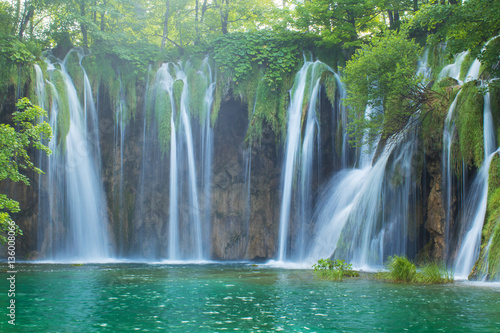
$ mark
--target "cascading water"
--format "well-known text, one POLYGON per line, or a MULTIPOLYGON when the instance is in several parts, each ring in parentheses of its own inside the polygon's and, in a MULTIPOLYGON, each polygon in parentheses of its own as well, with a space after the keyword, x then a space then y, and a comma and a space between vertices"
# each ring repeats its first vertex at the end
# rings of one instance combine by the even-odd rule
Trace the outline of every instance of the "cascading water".
MULTIPOLYGON (((145 113, 153 119, 148 121, 148 127, 154 130, 146 130, 144 141, 146 158, 143 163, 142 172, 148 174, 159 174, 154 186, 164 186, 169 188, 168 209, 161 218, 168 227, 159 235, 157 247, 163 246, 164 250, 152 255, 170 260, 201 260, 207 258, 211 195, 211 173, 213 150, 213 130, 210 119, 214 88, 213 75, 207 59, 202 62, 200 70, 193 69, 189 63, 184 65, 168 63, 162 65, 157 72, 155 82, 152 88, 154 99, 151 105, 155 112, 145 113), (169 135, 168 152, 169 162, 165 162, 165 144, 157 141, 164 140, 164 135, 169 135), (194 104, 192 94, 202 93, 199 105, 194 104), (161 132, 166 126, 168 121, 168 132, 161 132), (162 238, 167 241, 162 243, 162 238), (192 121, 197 117, 198 121, 192 121)), ((146 212, 152 209, 145 207, 146 212)))
POLYGON ((453 120, 453 116, 461 92, 459 91, 450 106, 446 117, 443 132, 443 141, 442 164, 443 182, 445 206, 445 245, 449 244, 450 234, 450 230, 452 206, 452 192, 453 184, 451 162, 451 151, 455 129, 455 124, 453 120))
MULTIPOLYGON (((454 260, 453 267, 457 278, 467 278, 479 256, 481 237, 480 237, 485 217, 488 193, 488 175, 489 165, 497 147, 491 109, 490 95, 488 91, 484 96, 483 123, 483 145, 485 157, 482 165, 474 179, 471 188, 467 189, 464 182, 464 193, 466 193, 465 205, 460 210, 458 252, 454 260)), ((452 190, 451 148, 455 126, 453 118, 459 96, 462 90, 460 90, 451 105, 445 121, 445 125, 443 133, 443 178, 445 194, 446 214, 446 237, 445 244, 449 244, 452 206, 452 190)), ((475 58, 465 77, 465 82, 478 80, 481 63, 475 58)), ((462 62, 466 53, 461 53, 456 58, 456 63, 462 62)), ((451 72, 456 76, 460 76, 460 67, 456 66, 456 70, 451 72)), ((439 77, 442 78, 448 74, 445 70, 448 66, 443 69, 439 77)), ((494 37, 488 41, 486 45, 491 41, 494 37)))
POLYGON ((456 55, 454 63, 448 65, 443 68, 440 73, 437 80, 439 81, 444 78, 446 77, 450 77, 456 80, 461 84, 460 77, 461 67, 463 62, 468 54, 468 51, 464 51, 456 55))
POLYGON ((316 109, 319 92, 320 75, 327 70, 333 75, 333 71, 321 62, 304 61, 304 65, 297 74, 291 93, 291 101, 288 110, 287 140, 285 150, 285 157, 282 175, 282 194, 279 230, 279 243, 277 259, 281 262, 289 260, 302 260, 306 244, 305 235, 306 223, 310 220, 311 195, 313 158, 316 153, 314 148, 317 143, 319 132, 318 122, 316 118, 316 109), (295 227, 297 237, 291 237, 291 227, 295 227), (291 216, 293 216, 296 226, 292 225, 291 216), (292 206, 296 207, 292 215, 292 206), (293 187, 297 179, 297 187, 293 187))
POLYGON ((392 139, 374 165, 369 164, 360 169, 344 170, 333 177, 320 201, 314 217, 317 222, 314 242, 309 253, 309 261, 332 256, 346 260, 358 267, 381 267, 386 257, 395 254, 415 254, 415 247, 410 235, 415 234, 415 230, 409 230, 410 226, 415 227, 415 201, 418 194, 415 176, 415 153, 418 146, 415 129, 409 125, 404 134, 392 139))
POLYGON ((110 255, 108 244, 106 203, 104 192, 100 179, 100 165, 95 156, 99 156, 99 139, 97 134, 97 115, 86 73, 81 65, 82 53, 77 50, 69 53, 64 60, 57 62, 58 69, 50 63, 48 67, 51 76, 48 84, 52 92, 50 123, 55 130, 55 139, 48 144, 53 153, 42 167, 46 172, 46 176, 40 176, 43 191, 47 194, 41 194, 41 207, 46 207, 39 214, 39 224, 41 240, 40 249, 46 259, 95 261, 106 260, 110 255), (76 88, 66 69, 67 58, 75 51, 80 58, 80 66, 85 81, 81 83, 84 88, 84 108, 80 103, 76 88))
MULTIPOLYGON (((416 202, 420 194, 417 170, 419 166, 417 155, 418 143, 414 117, 419 117, 418 112, 410 120, 406 128, 398 135, 388 140, 382 154, 373 162, 378 140, 368 140, 368 137, 377 138, 377 134, 365 132, 365 140, 356 164, 359 168, 342 170, 333 177, 320 196, 313 218, 316 223, 314 237, 306 261, 312 262, 322 258, 334 257, 348 261, 359 267, 380 267, 388 256, 396 254, 412 256, 416 255, 417 245, 417 221, 416 202)), ((422 75, 424 84, 431 74, 426 59, 426 51, 417 71, 417 75, 422 75)), ((368 105, 364 115, 368 120, 375 111, 368 105)))
MULTIPOLYGON (((114 154, 115 160, 114 165, 119 166, 118 170, 115 169, 114 179, 118 179, 118 183, 115 200, 117 201, 120 208, 118 211, 118 217, 121 222, 125 221, 124 214, 126 213, 124 195, 124 155, 126 131, 128 122, 125 98, 125 90, 121 76, 120 74, 118 78, 120 84, 119 97, 117 102, 115 114, 114 141, 114 154)), ((122 256, 125 252, 125 243, 124 245, 125 236, 123 233, 123 228, 120 228, 117 236, 118 252, 122 256)))
POLYGON ((479 170, 469 191, 470 194, 462 213, 461 224, 461 232, 464 236, 460 243, 458 254, 454 262, 454 269, 455 277, 461 279, 467 279, 475 263, 479 256, 480 245, 481 241, 481 234, 486 212, 488 192, 488 184, 489 168, 492 160, 495 154, 500 154, 500 149, 487 157, 479 170))
POLYGON ((488 194, 488 184, 489 168, 492 160, 495 154, 500 154, 500 149, 493 151, 496 147, 495 133, 491 111, 490 93, 485 93, 484 98, 483 123, 483 134, 485 159, 475 178, 471 187, 468 191, 468 198, 464 210, 461 214, 461 225, 460 235, 464 235, 462 239, 459 243, 459 250, 454 262, 454 270, 456 278, 467 278, 479 256, 481 240, 481 234, 486 213, 488 194))

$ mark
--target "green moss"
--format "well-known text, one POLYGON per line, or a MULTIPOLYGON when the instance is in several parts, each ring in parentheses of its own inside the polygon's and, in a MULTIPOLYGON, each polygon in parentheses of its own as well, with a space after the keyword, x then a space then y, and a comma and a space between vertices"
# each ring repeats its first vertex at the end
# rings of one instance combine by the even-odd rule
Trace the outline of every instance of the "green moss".
POLYGON ((494 128, 496 128, 497 132, 497 143, 500 143, 500 82, 497 80, 489 84, 490 97, 492 117, 493 117, 494 128))
POLYGON ((67 72, 71 78, 76 89, 79 100, 83 100, 84 90, 84 78, 83 71, 80 65, 80 61, 77 52, 73 52, 68 55, 66 62, 66 68, 67 72))
POLYGON ((438 152, 442 151, 443 137, 443 126, 450 106, 459 90, 453 88, 455 80, 451 81, 445 79, 439 82, 448 83, 452 85, 449 87, 445 84, 442 88, 439 84, 434 87, 435 91, 428 92, 427 101, 422 107, 422 114, 425 115, 422 121, 422 127, 421 136, 426 150, 430 152, 438 152))
POLYGON ((161 89, 156 89, 155 108, 155 118, 157 126, 158 136, 158 140, 161 150, 163 154, 167 154, 169 152, 171 136, 171 125, 172 109, 172 105, 170 97, 166 92, 161 89))
POLYGON ((66 86, 65 80, 63 75, 60 71, 56 70, 54 73, 53 82, 57 91, 58 97, 57 104, 58 102, 57 126, 56 135, 57 145, 64 151, 66 147, 66 137, 69 131, 70 127, 70 112, 66 86))
POLYGON ((175 108, 178 112, 180 110, 181 104, 181 100, 182 94, 184 87, 184 81, 180 80, 176 80, 173 85, 173 97, 175 104, 175 108))
POLYGON ((326 95, 331 104, 334 105, 335 103, 335 97, 337 86, 337 84, 335 76, 332 72, 328 71, 324 71, 322 75, 322 79, 321 80, 324 86, 326 95))
POLYGON ((428 64, 431 68, 432 72, 432 79, 436 80, 443 67, 449 62, 446 58, 446 52, 443 51, 442 43, 434 43, 428 47, 430 47, 428 55, 428 64))
POLYGON ((480 167, 484 159, 483 120, 484 97, 474 81, 463 84, 462 91, 457 102, 457 108, 455 111, 456 120, 455 120, 458 137, 459 155, 455 154, 454 159, 455 165, 461 165, 462 160, 469 166, 480 167))
POLYGON ((212 105, 211 116, 211 123, 212 127, 216 125, 215 124, 217 120, 220 109, 222 99, 223 95, 222 91, 223 89, 222 77, 219 73, 215 88, 214 95, 214 100, 212 105))
POLYGON ((192 115, 199 118, 200 122, 205 122, 205 115, 202 113, 205 112, 204 107, 204 103, 207 86, 207 78, 203 72, 196 71, 194 68, 189 71, 188 75, 189 95, 189 101, 190 111, 192 115))
POLYGON ((469 52, 465 57, 461 65, 460 71, 460 75, 459 77, 461 81, 464 81, 466 78, 466 76, 471 66, 475 59, 469 52))
POLYGON ((122 75, 122 82, 125 95, 126 113, 126 118, 125 116, 127 122, 135 117, 136 112, 137 108, 137 94, 136 89, 137 85, 136 80, 136 74, 128 72, 122 75))

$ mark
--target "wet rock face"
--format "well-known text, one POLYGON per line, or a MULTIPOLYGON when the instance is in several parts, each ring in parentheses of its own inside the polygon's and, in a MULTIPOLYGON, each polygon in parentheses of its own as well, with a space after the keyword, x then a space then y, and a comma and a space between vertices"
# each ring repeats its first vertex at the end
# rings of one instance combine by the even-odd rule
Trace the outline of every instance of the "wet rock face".
POLYGON ((245 142, 245 138, 248 122, 246 106, 235 101, 227 101, 222 104, 214 131, 214 148, 212 198, 211 256, 216 259, 243 259, 268 258, 274 255, 278 227, 276 207, 278 203, 279 166, 276 162, 276 145, 273 134, 270 130, 266 129, 260 146, 255 146, 250 149, 245 142), (251 168, 250 179, 247 172, 251 161, 251 168))
POLYGON ((444 193, 442 191, 442 172, 439 157, 440 156, 434 155, 428 158, 427 168, 430 178, 429 188, 430 190, 427 202, 426 214, 427 216, 425 227, 429 234, 428 252, 427 256, 437 261, 442 261, 446 258, 445 239, 445 232, 446 216, 443 198, 444 193))

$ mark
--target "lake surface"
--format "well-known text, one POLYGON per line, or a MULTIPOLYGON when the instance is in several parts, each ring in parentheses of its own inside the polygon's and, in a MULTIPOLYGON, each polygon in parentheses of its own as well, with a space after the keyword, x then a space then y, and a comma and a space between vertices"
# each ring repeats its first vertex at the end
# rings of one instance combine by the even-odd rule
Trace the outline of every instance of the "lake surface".
POLYGON ((206 332, 224 332, 228 331, 259 332, 279 331, 294 332, 500 332, 500 284, 484 284, 460 282, 437 286, 419 286, 388 283, 372 280, 367 277, 334 282, 317 279, 311 270, 295 270, 245 264, 217 264, 183 265, 121 263, 117 264, 86 264, 79 266, 60 264, 17 264, 16 289, 16 327, 9 325, 6 318, 8 302, 6 273, 2 271, 0 300, 3 311, 0 332, 123 332, 127 331, 206 332))

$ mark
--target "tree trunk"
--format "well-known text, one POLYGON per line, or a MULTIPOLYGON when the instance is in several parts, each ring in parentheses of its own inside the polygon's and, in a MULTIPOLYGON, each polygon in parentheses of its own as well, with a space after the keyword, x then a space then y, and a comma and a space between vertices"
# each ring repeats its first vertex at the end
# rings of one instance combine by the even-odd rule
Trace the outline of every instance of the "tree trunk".
POLYGON ((207 9, 207 1, 209 0, 204 0, 202 7, 201 14, 200 23, 203 23, 204 19, 204 16, 207 9))
POLYGON ((13 35, 14 34, 17 32, 17 28, 20 21, 21 20, 20 15, 21 4, 21 0, 18 0, 16 4, 15 19, 14 25, 12 31, 13 35))
POLYGON ((388 15, 389 19, 390 29, 392 29, 394 24, 394 18, 392 10, 388 10, 388 15))
POLYGON ((166 2, 166 8, 164 21, 163 34, 161 46, 161 50, 164 50, 166 41, 168 37, 168 29, 169 13, 170 1, 168 0, 166 2))
POLYGON ((413 8, 414 12, 417 12, 419 7, 418 4, 418 0, 413 0, 413 8))
POLYGON ((200 39, 199 32, 199 0, 196 0, 195 5, 195 35, 196 33, 195 40, 195 45, 199 40, 200 39))
POLYGON ((88 42, 87 25, 83 22, 83 18, 84 18, 86 14, 85 1, 86 0, 81 0, 79 6, 80 4, 80 14, 82 18, 82 22, 80 23, 83 40, 83 43, 84 47, 88 47, 88 42))
POLYGON ((34 12, 34 7, 33 5, 29 5, 29 7, 25 17, 22 19, 19 31, 19 39, 22 39, 24 34, 25 28, 26 30, 27 25, 33 16, 34 12))
POLYGON ((101 20, 100 29, 103 33, 105 30, 105 17, 106 11, 105 9, 107 5, 107 0, 105 0, 103 1, 104 9, 101 13, 101 20))
POLYGON ((399 30, 400 24, 400 20, 399 11, 395 10, 397 11, 394 11, 394 28, 398 30, 399 30))
MULTIPOLYGON (((228 9, 229 4, 229 0, 222 0, 219 8, 220 12, 221 24, 221 30, 223 34, 227 34, 228 32, 228 23, 229 7, 228 9), (224 10, 224 3, 225 1, 225 6, 227 10, 224 10)), ((217 5, 217 2, 214 3, 217 5)))

